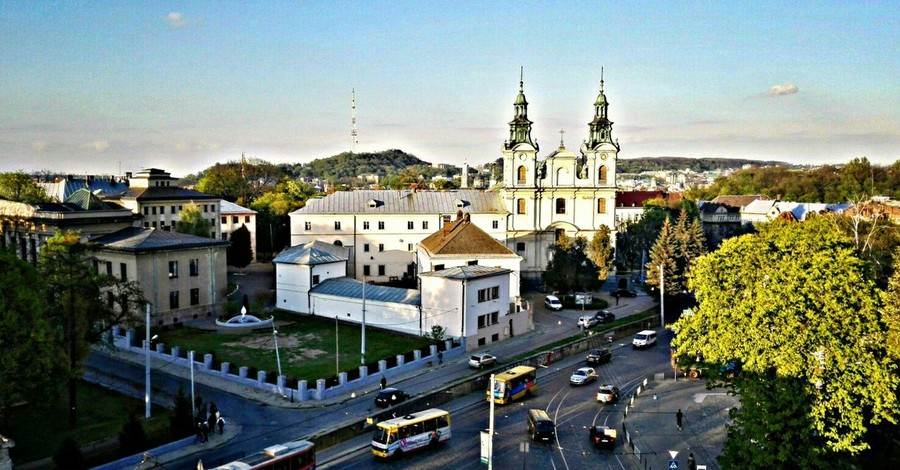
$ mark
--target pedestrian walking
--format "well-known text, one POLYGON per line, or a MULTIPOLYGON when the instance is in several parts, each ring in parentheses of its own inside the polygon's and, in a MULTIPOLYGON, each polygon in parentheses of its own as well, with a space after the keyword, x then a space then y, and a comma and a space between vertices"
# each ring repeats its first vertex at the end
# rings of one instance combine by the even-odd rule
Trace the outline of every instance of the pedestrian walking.
POLYGON ((617 293, 614 294, 614 295, 616 303, 616 306, 620 305, 619 304, 620 295, 617 293))
POLYGON ((688 470, 696 470, 697 468, 696 462, 694 457, 692 453, 690 453, 688 459, 688 470))
POLYGON ((438 354, 437 354, 439 365, 442 365, 443 361, 443 353, 442 351, 438 351, 438 354))
POLYGON ((207 419, 207 424, 210 431, 210 432, 214 432, 216 423, 216 415, 212 413, 211 412, 207 419))
POLYGON ((676 421, 678 429, 680 430, 682 429, 683 417, 684 416, 680 408, 679 408, 676 414, 676 421))
POLYGON ((219 431, 220 435, 224 433, 224 429, 225 421, 223 417, 219 416, 217 419, 217 424, 219 431))
POLYGON ((382 376, 380 380, 380 385, 382 390, 386 388, 387 384, 387 382, 385 376, 382 376))
POLYGON ((201 428, 202 436, 201 443, 205 443, 208 442, 210 429, 207 422, 205 421, 201 424, 201 428))

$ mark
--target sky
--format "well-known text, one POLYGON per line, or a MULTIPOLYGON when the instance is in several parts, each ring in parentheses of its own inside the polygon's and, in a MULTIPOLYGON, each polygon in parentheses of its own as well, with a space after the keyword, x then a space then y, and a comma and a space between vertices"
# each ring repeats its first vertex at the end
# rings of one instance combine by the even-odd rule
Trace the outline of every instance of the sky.
POLYGON ((561 129, 566 147, 576 151, 587 134, 602 73, 620 159, 663 156, 747 158, 804 164, 843 163, 862 156, 882 166, 900 159, 900 0, 847 2, 507 1, 196 1, 164 2, 0 0, 0 170, 116 174, 153 167, 181 176, 245 156, 275 163, 303 163, 351 150, 351 94, 355 89, 359 152, 401 149, 427 162, 478 165, 500 158, 522 69, 534 136, 544 157, 559 146, 561 129))

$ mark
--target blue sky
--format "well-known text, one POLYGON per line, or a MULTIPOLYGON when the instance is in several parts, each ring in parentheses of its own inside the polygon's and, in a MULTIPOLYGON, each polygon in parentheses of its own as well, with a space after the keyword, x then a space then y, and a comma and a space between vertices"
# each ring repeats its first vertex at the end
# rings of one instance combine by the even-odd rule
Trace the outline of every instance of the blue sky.
POLYGON ((803 163, 842 163, 863 155, 879 165, 900 160, 900 55, 899 2, 595 2, 449 2, 445 1, 267 2, 57 2, 0 0, 0 171, 44 169, 82 173, 118 173, 153 166, 180 176, 245 155, 275 162, 304 162, 350 150, 350 90, 357 90, 358 152, 399 148, 430 162, 481 164, 498 158, 511 119, 522 66, 533 132, 545 155, 556 148, 563 128, 567 147, 577 150, 586 133, 603 66, 614 136, 621 144, 620 158, 655 156, 756 158, 803 163))

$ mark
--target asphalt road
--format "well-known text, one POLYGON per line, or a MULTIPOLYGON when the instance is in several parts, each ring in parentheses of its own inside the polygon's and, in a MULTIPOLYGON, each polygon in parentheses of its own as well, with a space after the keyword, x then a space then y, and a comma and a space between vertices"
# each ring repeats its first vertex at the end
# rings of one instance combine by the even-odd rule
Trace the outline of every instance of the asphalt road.
MULTIPOLYGON (((635 469, 643 467, 628 451, 620 438, 613 452, 593 448, 588 441, 588 427, 595 424, 604 424, 621 430, 623 404, 601 405, 594 400, 598 384, 611 383, 621 388, 623 400, 632 393, 646 376, 668 369, 668 339, 664 338, 657 347, 637 352, 627 346, 616 349, 611 362, 595 368, 599 376, 597 382, 579 387, 569 386, 569 377, 574 370, 585 365, 583 356, 568 358, 538 372, 539 393, 529 399, 495 407, 494 465, 498 468, 597 469, 635 469), (550 444, 532 442, 526 431, 525 415, 530 408, 545 409, 557 425, 557 440, 550 444)), ((474 393, 450 402, 443 408, 451 411, 453 439, 437 450, 428 450, 392 461, 375 459, 366 445, 368 437, 353 439, 361 448, 336 460, 320 462, 320 469, 423 468, 479 469, 485 467, 480 462, 480 430, 488 428, 489 408, 482 393, 474 393)))

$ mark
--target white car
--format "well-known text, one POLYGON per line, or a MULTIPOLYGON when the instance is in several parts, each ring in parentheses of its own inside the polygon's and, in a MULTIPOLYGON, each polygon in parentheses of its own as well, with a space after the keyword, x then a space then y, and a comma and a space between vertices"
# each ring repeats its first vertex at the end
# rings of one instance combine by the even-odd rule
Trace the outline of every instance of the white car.
POLYGON ((480 353, 471 356, 468 362, 468 365, 473 368, 480 369, 484 367, 492 365, 496 365, 497 361, 496 357, 490 354, 484 353, 480 353))
POLYGON ((545 296, 544 305, 549 309, 558 311, 563 308, 562 304, 557 296, 551 295, 545 296))
POLYGON ((578 319, 577 326, 585 328, 590 328, 594 326, 599 323, 599 319, 594 316, 583 316, 578 319))
POLYGON ((571 376, 570 379, 570 384, 574 386, 577 385, 584 385, 593 381, 597 379, 597 375, 594 369, 589 367, 578 368, 571 376))

